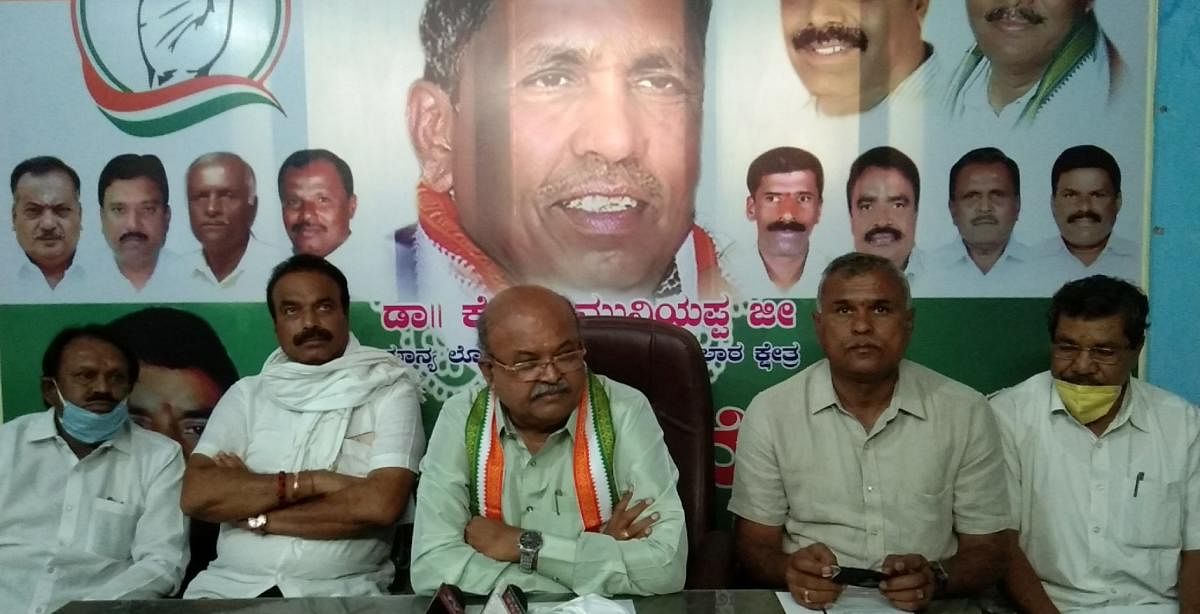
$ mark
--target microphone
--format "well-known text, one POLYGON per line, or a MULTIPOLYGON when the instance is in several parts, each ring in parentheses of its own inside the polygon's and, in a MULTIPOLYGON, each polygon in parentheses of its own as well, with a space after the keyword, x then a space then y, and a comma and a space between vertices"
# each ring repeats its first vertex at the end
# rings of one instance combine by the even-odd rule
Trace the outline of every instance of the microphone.
POLYGON ((482 614, 527 614, 528 602, 525 594, 518 586, 509 584, 501 590, 493 591, 482 610, 482 614))
POLYGON ((456 586, 451 584, 443 583, 435 593, 433 599, 427 609, 425 614, 465 614, 466 610, 464 593, 456 586))

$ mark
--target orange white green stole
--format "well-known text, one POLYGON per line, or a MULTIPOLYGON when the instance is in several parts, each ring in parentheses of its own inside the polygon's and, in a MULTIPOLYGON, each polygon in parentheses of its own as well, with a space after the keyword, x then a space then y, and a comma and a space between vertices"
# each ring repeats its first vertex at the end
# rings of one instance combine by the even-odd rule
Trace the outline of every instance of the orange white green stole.
MULTIPOLYGON (((573 453, 573 477, 584 531, 595 532, 610 518, 617 499, 612 467, 615 437, 608 397, 599 379, 589 372, 585 391, 575 413, 576 424, 573 453)), ((467 419, 465 433, 469 466, 468 487, 472 514, 503 522, 502 509, 505 467, 503 447, 499 439, 499 403, 488 386, 476 396, 467 419)))

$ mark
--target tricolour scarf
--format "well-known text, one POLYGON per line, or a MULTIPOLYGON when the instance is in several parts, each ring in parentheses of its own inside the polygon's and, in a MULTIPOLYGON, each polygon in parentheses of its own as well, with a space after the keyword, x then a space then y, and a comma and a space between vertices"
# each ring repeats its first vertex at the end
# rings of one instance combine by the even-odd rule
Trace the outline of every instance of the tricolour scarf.
MULTIPOLYGON (((576 426, 573 448, 572 470, 582 523, 585 531, 597 531, 611 516, 617 498, 613 470, 615 435, 608 398, 599 379, 589 371, 586 387, 575 413, 576 426)), ((505 465, 503 447, 499 439, 500 410, 498 401, 489 386, 481 391, 474 400, 466 423, 465 436, 468 461, 470 465, 468 484, 472 514, 503 522, 503 491, 505 484, 505 465)))
MULTIPOLYGON (((433 242, 439 251, 452 261, 455 270, 468 285, 493 295, 513 284, 514 280, 475 244, 464 231, 454 202, 448 193, 436 191, 423 183, 418 186, 418 218, 420 227, 433 242)), ((691 235, 694 243, 699 296, 707 298, 715 298, 728 291, 728 285, 720 271, 718 253, 713 240, 700 226, 693 225, 691 235)))

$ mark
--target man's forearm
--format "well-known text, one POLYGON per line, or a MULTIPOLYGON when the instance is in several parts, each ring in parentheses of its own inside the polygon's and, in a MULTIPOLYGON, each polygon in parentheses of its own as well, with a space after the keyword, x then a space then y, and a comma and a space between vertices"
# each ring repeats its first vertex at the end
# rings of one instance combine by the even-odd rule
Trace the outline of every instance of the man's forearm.
POLYGON ((740 543, 737 548, 743 571, 758 583, 773 588, 782 588, 786 586, 786 571, 790 557, 777 547, 771 547, 766 545, 749 543, 740 543))
MULTIPOLYGON (((181 503, 184 512, 189 516, 212 523, 231 522, 270 511, 278 507, 281 502, 279 494, 279 479, 277 474, 254 474, 242 469, 219 467, 215 465, 201 466, 189 466, 184 476, 181 503)), ((293 476, 289 475, 284 480, 292 480, 293 476)))
POLYGON ((1022 612, 1029 614, 1057 614, 1058 610, 1049 597, 1035 571, 1025 555, 1013 538, 1008 570, 1004 579, 1004 585, 1005 591, 1022 612))
POLYGON ((985 536, 972 536, 978 543, 963 545, 961 538, 958 552, 942 562, 949 576, 949 581, 941 596, 969 596, 997 583, 1003 579, 1008 568, 1010 546, 1008 541, 1016 539, 1009 531, 985 536))
POLYGON ((1182 553, 1178 580, 1180 607, 1180 614, 1200 614, 1200 550, 1189 550, 1182 553))
POLYGON ((270 511, 267 529, 268 533, 315 539, 335 539, 355 536, 370 530, 393 525, 400 517, 406 508, 414 478, 410 470, 397 469, 382 469, 365 479, 322 471, 314 477, 311 488, 316 491, 330 489, 340 484, 349 484, 343 488, 296 504, 270 511))

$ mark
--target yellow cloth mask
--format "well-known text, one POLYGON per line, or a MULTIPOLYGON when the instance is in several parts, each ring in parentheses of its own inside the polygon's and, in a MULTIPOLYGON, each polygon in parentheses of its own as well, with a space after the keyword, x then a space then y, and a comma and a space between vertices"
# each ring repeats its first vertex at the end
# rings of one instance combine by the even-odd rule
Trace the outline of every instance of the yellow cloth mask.
POLYGON ((1123 385, 1085 385, 1075 384, 1054 378, 1055 387, 1068 412, 1081 424, 1086 425, 1099 419, 1106 415, 1121 394, 1123 385))

